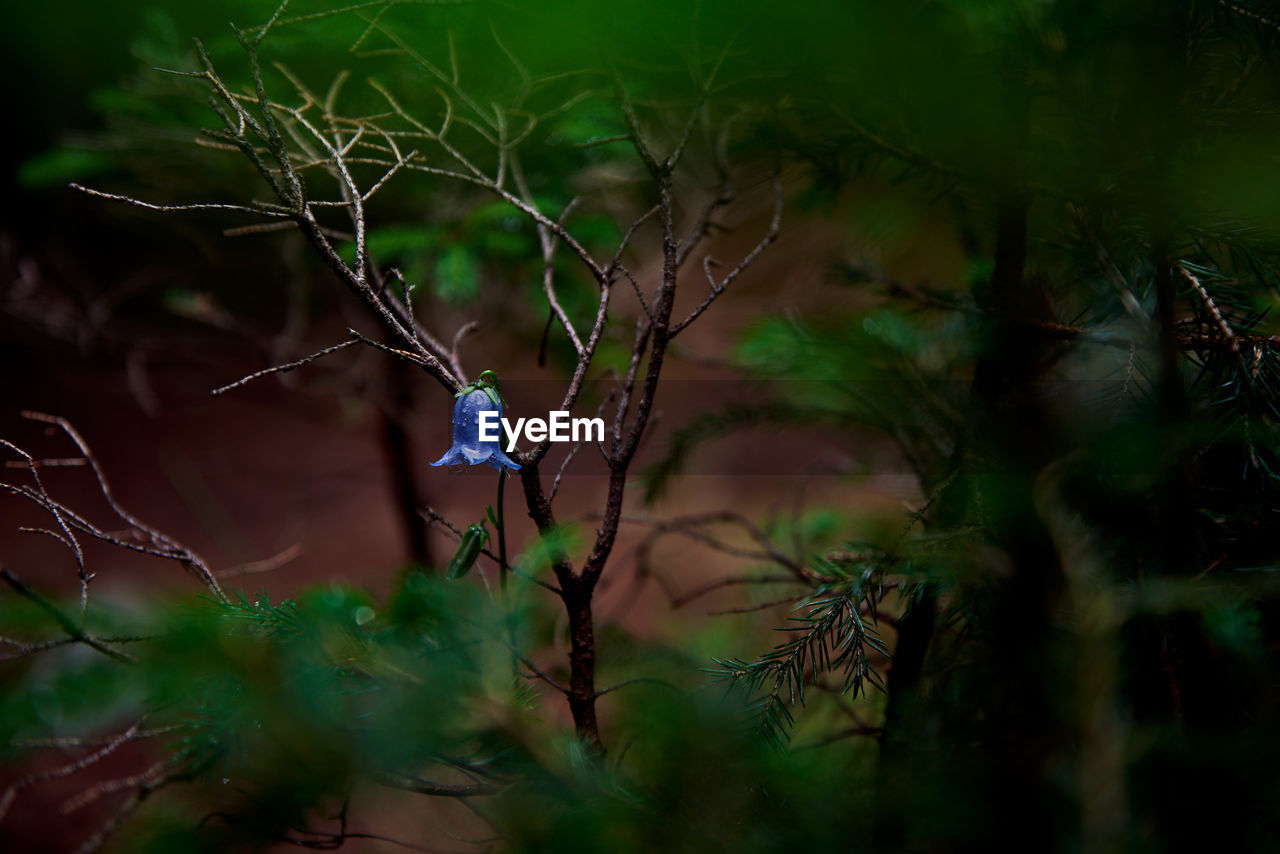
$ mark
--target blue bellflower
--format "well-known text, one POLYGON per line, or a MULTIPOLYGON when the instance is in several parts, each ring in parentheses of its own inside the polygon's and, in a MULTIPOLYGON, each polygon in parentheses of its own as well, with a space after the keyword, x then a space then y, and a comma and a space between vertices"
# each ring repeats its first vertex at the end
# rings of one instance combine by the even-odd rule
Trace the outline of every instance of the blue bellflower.
POLYGON ((502 427, 497 428, 499 439, 491 441, 481 441, 479 420, 482 412, 496 412, 499 425, 503 412, 503 406, 495 392, 492 396, 486 388, 478 383, 468 387, 457 397, 452 418, 452 446, 439 460, 432 462, 431 466, 486 463, 500 471, 505 467, 516 471, 522 467, 509 458, 501 448, 502 427))

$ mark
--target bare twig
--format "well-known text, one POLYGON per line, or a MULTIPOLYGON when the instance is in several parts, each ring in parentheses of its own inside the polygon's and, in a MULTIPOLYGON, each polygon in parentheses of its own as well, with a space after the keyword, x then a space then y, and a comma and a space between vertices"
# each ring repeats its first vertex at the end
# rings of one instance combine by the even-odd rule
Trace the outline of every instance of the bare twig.
POLYGON ((441 797, 462 798, 495 794, 501 790, 501 786, 491 783, 481 782, 454 784, 438 783, 407 774, 387 774, 381 780, 384 785, 422 794, 441 797))
POLYGON ((244 385, 256 379, 273 374, 289 372, 312 362, 321 357, 346 348, 360 342, 354 338, 336 345, 330 346, 298 360, 251 373, 232 383, 217 388, 211 391, 211 395, 218 396, 226 392, 244 385))
MULTIPOLYGON (((70 736, 62 737, 21 739, 12 743, 13 747, 24 749, 62 749, 100 746, 109 744, 121 737, 117 734, 112 736, 92 737, 80 737, 70 736)), ((132 736, 132 740, 141 740, 162 736, 182 729, 187 725, 175 724, 148 729, 137 729, 132 736)))
POLYGON ((139 735, 141 720, 124 732, 111 737, 97 749, 73 761, 46 771, 32 773, 20 778, 8 786, 0 796, 0 822, 4 818, 16 797, 22 790, 42 782, 72 775, 102 760, 123 745, 144 736, 139 735))
POLYGON ((165 763, 158 763, 142 774, 125 779, 112 791, 117 791, 121 788, 134 788, 129 796, 108 818, 77 850, 76 854, 92 854, 100 849, 110 838, 126 818, 131 814, 154 792, 170 783, 183 778, 187 772, 180 768, 170 768, 167 772, 165 763))
POLYGON ((64 801, 59 810, 65 815, 80 809, 103 796, 131 788, 145 785, 158 779, 166 767, 170 764, 170 760, 161 760, 137 774, 101 782, 64 801))
MULTIPOLYGON (((589 440, 584 438, 572 447, 563 460, 555 476, 548 497, 548 502, 554 502, 562 478, 573 459, 589 440)), ((597 419, 603 413, 604 409, 614 397, 614 391, 611 390, 604 398, 597 409, 596 414, 597 419)))
POLYGON ((1228 346, 1233 352, 1238 351, 1239 341, 1234 331, 1223 315, 1219 308, 1197 277, 1190 272, 1184 264, 1178 263, 1177 269, 1193 288, 1204 303, 1222 334, 1223 338, 1230 342, 1228 346))
MULTIPOLYGON (((553 281, 554 271, 554 259, 557 242, 557 236, 548 228, 539 224, 538 229, 543 255, 543 290, 552 311, 560 322, 571 342, 580 361, 586 352, 583 344, 560 302, 557 296, 553 281)), ((559 220, 562 225, 579 201, 576 197, 567 204, 559 220)))
POLYGON ((600 690, 596 694, 597 698, 613 692, 622 688, 637 684, 653 684, 679 691, 678 687, 666 680, 653 677, 636 677, 621 682, 600 690))
POLYGON ((735 576, 723 578, 700 586, 679 596, 671 601, 671 606, 678 609, 708 594, 727 587, 745 585, 789 583, 796 583, 796 579, 789 575, 754 575, 752 576, 735 576))
POLYGON ((644 540, 650 544, 662 536, 674 533, 687 537, 724 553, 737 557, 774 563, 786 569, 794 575, 796 580, 807 583, 813 579, 813 574, 796 559, 780 550, 765 531, 741 514, 731 511, 714 511, 666 519, 660 519, 632 516, 621 516, 619 521, 645 525, 654 529, 644 540), (702 526, 717 523, 731 524, 743 529, 761 548, 758 552, 732 546, 706 534, 698 529, 702 526))
MULTIPOLYGON (((65 536, 41 528, 40 533, 45 533, 57 539, 70 549, 75 559, 80 587, 80 623, 83 624, 88 602, 88 586, 92 577, 86 570, 83 551, 78 541, 72 532, 59 508, 55 505, 48 507, 65 536)), ((0 446, 5 447, 23 457, 35 483, 35 488, 40 495, 47 497, 47 492, 40 478, 38 468, 32 456, 6 440, 0 439, 0 446)))
POLYGON ((276 554, 263 560, 246 563, 216 572, 215 576, 220 579, 260 574, 273 571, 291 562, 303 554, 304 550, 301 543, 295 543, 276 554))
POLYGON ((124 195, 110 193, 94 189, 75 183, 70 183, 69 188, 100 198, 123 203, 131 206, 159 212, 178 212, 212 210, 225 210, 264 216, 289 217, 288 211, 265 203, 259 203, 248 205, 220 203, 155 204, 124 195))
POLYGON ((31 500, 74 527, 104 541, 177 561, 204 584, 219 601, 229 601, 203 559, 170 537, 142 522, 123 508, 117 500, 96 457, 78 432, 63 418, 42 413, 23 411, 23 417, 58 427, 73 441, 92 469, 101 493, 114 513, 145 540, 145 545, 124 541, 92 525, 53 499, 39 486, 34 490, 0 482, 0 488, 31 500))
POLYGON ((704 273, 710 287, 710 293, 685 318, 673 326, 670 335, 674 337, 698 317, 775 241, 780 231, 783 206, 783 196, 780 176, 775 175, 773 181, 774 205, 771 221, 765 234, 760 241, 737 265, 718 281, 712 274, 710 268, 712 260, 709 256, 704 259, 704 273))
MULTIPOLYGON (((134 661, 133 657, 112 647, 98 638, 84 631, 80 626, 44 597, 37 593, 24 582, 0 564, 0 577, 17 593, 35 604, 51 616, 72 642, 82 643, 107 656, 121 662, 129 663, 134 661)), ((45 648, 37 646, 33 651, 45 648)))
POLYGON ((745 614, 769 609, 784 604, 792 604, 808 597, 811 593, 805 592, 784 597, 777 598, 757 604, 715 610, 707 612, 709 616, 719 616, 745 614))

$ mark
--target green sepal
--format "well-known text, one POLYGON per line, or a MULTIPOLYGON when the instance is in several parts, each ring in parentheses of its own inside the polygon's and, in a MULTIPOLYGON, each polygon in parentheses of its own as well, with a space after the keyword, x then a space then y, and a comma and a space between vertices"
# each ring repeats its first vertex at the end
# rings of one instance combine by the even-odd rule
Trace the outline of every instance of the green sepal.
POLYGON ((455 395, 456 399, 476 390, 484 390, 494 404, 505 409, 506 404, 498 389, 496 373, 491 370, 484 370, 478 378, 465 386, 455 395))

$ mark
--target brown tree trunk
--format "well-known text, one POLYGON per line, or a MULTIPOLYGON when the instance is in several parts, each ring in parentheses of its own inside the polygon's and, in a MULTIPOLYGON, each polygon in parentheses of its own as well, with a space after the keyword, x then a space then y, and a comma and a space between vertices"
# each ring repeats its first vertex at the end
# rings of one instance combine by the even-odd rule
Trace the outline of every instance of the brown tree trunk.
POLYGON ((405 424, 412 407, 413 383, 417 376, 403 360, 387 358, 386 399, 381 411, 381 436, 384 455, 388 469, 393 499, 402 530, 407 553, 414 562, 427 567, 431 561, 426 521, 419 511, 424 505, 419 479, 416 474, 423 461, 413 459, 411 444, 405 424))
POLYGON ((563 598, 568 613, 571 649, 570 655, 571 671, 568 700, 576 731, 583 740, 589 752, 598 757, 604 755, 604 749, 600 736, 596 713, 595 664, 596 655, 591 598, 593 585, 578 578, 565 588, 563 598))

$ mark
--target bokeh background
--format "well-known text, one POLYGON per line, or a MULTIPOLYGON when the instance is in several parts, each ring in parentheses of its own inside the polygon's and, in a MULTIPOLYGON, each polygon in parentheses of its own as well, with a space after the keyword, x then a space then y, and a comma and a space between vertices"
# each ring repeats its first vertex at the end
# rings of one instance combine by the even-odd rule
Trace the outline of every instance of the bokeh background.
MULTIPOLYGON (((446 687, 409 695, 425 744, 461 717, 517 755, 497 822, 521 850, 849 850, 865 840, 870 850, 1271 850, 1280 838, 1280 676, 1273 533, 1280 508, 1280 338, 1271 313, 1280 298, 1277 23, 1267 2, 873 2, 529 3, 478 2, 369 4, 273 32, 263 48, 317 89, 349 69, 352 110, 367 104, 359 80, 372 74, 439 113, 420 68, 402 68, 370 25, 392 25, 483 97, 510 98, 522 63, 548 74, 589 66, 600 92, 557 77, 548 98, 587 97, 528 140, 530 181, 553 208, 586 194, 570 230, 600 253, 654 200, 633 154, 608 140, 622 129, 609 74, 625 79, 657 140, 674 140, 708 68, 720 69, 708 114, 737 126, 728 150, 738 191, 705 246, 715 258, 741 258, 769 227, 775 169, 785 198, 780 238, 673 346, 625 512, 649 520, 730 511, 759 524, 800 561, 834 574, 798 591, 715 581, 764 572, 743 529, 716 528, 722 547, 627 520, 595 603, 602 684, 672 680, 680 700, 620 691, 600 703, 613 763, 605 772, 574 751, 565 704, 543 687, 537 714, 512 726, 495 694, 453 703, 457 674, 423 654, 410 660, 446 687), (871 669, 890 692, 814 667, 807 707, 773 686, 760 738, 740 741, 722 711, 701 707, 716 668, 763 674, 798 601, 818 609, 834 595, 883 616, 871 669)), ((449 445, 451 398, 423 374, 359 347, 215 396, 211 390, 337 342, 369 321, 296 233, 250 230, 233 214, 152 212, 75 192, 70 181, 161 203, 246 200, 266 192, 241 157, 200 142, 199 129, 218 123, 198 81, 159 70, 193 70, 197 36, 232 80, 247 80, 230 28, 266 21, 273 3, 127 2, 6 5, 0 47, 6 90, 0 253, 0 437, 43 458, 76 456, 66 437, 22 412, 64 416, 91 445, 121 505, 203 556, 228 586, 247 591, 246 610, 294 598, 324 628, 378 602, 393 661, 415 603, 469 618, 497 577, 488 561, 452 588, 424 580, 455 548, 423 507, 466 527, 494 500, 494 473, 430 468, 449 445)), ((573 356, 540 291, 541 256, 531 224, 465 188, 398 175, 371 207, 373 253, 419 283, 419 319, 444 340, 474 321, 459 350, 468 375, 497 371, 512 416, 542 415, 559 399, 573 356)), ((334 807, 323 775, 370 741, 331 739, 322 714, 297 725, 301 760, 247 767, 273 798, 249 805, 256 824, 334 807)), ((0 849, 67 851, 112 811, 111 797, 64 814, 85 782, 76 775, 28 787, 0 825, 0 849)), ((94 596, 120 614, 151 615, 193 600, 197 586, 170 563, 88 543, 94 596)), ((481 851, 487 829, 461 802, 422 801, 371 786, 354 789, 354 819, 394 836, 481 851)), ((28 502, 0 494, 0 562, 61 602, 76 597, 75 565, 28 502)), ((0 722, 21 732, 78 721, 39 668, 13 667, 0 722)), ((573 550, 591 538, 608 478, 590 446, 568 467, 556 506, 573 550)), ((281 719, 342 681, 279 685, 263 674, 298 652, 288 639, 253 647, 247 692, 281 719)), ((696 134, 675 181, 683 222, 715 195, 715 140, 696 134)), ((109 510, 86 467, 43 469, 49 493, 106 525, 109 510)), ((532 607, 531 654, 557 679, 567 672, 563 616, 532 607)), ((599 367, 625 366, 637 303, 620 287, 599 367)), ((628 263, 642 284, 658 281, 662 249, 652 230, 638 233, 628 263)), ((532 526, 512 488, 505 507, 512 553, 532 550, 532 526)), ((0 784, 55 768, 60 757, 7 753, 0 784)), ((557 268, 569 313, 591 311, 589 282, 557 268)), ((93 771, 108 780, 152 758, 133 743, 93 771)), ((114 682, 69 692, 110 718, 114 682)), ((702 300, 705 284, 692 267, 677 296, 677 317, 702 300)), ((192 674, 226 666, 191 643, 192 674)), ((590 415, 607 382, 591 383, 579 415, 590 415)), ((292 3, 290 15, 334 8, 333 4, 292 3)), ((157 670, 182 688, 182 665, 157 670)), ((549 482, 566 448, 543 464, 549 482)))
MULTIPOLYGON (((156 67, 190 68, 192 36, 226 47, 228 19, 244 25, 263 17, 263 3, 193 4, 133 0, 116 4, 12 5, 5 12, 3 61, 10 86, 0 243, 5 282, 0 300, 0 435, 39 457, 75 456, 65 436, 21 415, 30 410, 66 417, 93 448, 120 504, 204 557, 225 584, 283 599, 325 583, 354 585, 384 596, 407 565, 446 562, 455 543, 418 512, 427 504, 464 527, 493 499, 493 474, 429 468, 448 445, 451 399, 428 378, 373 351, 353 351, 213 397, 210 390, 342 339, 347 324, 366 328, 359 309, 296 235, 236 235, 236 216, 155 213, 92 198, 67 187, 70 181, 155 200, 225 198, 229 186, 253 186, 234 156, 198 146, 198 129, 217 120, 198 95, 156 67)), ((871 179, 857 196, 788 205, 780 240, 672 350, 654 429, 642 448, 636 471, 663 457, 673 434, 698 416, 776 397, 768 382, 748 379, 733 359, 734 350, 761 318, 845 313, 868 302, 838 269, 841 260, 870 254, 910 278, 949 277, 965 263, 950 221, 920 198, 883 205, 888 185, 871 179), (934 236, 927 254, 911 248, 908 234, 919 229, 934 236)), ((628 512, 662 516, 725 510, 794 527, 817 542, 832 542, 897 515, 920 490, 890 445, 871 431, 764 424, 701 444, 652 506, 635 483, 628 512)), ((411 277, 435 274, 452 244, 497 257, 468 280, 463 299, 433 299, 421 319, 442 337, 475 320, 461 353, 469 374, 497 370, 513 416, 543 414, 561 397, 569 366, 559 339, 547 364, 537 364, 544 313, 531 227, 443 198, 424 180, 380 211, 390 224, 386 244, 411 277), (431 245, 412 233, 415 221, 437 241, 431 245), (460 225, 442 228, 452 204, 460 225)), ((689 646, 704 658, 737 652, 730 638, 745 628, 768 628, 772 615, 709 615, 769 596, 733 585, 686 602, 684 595, 742 571, 742 560, 678 536, 663 538, 636 560, 648 528, 627 525, 596 608, 600 629, 624 654, 633 636, 689 646)), ((94 595, 122 609, 143 611, 170 596, 190 595, 193 583, 171 563, 88 542, 94 595)), ((46 524, 40 513, 17 499, 4 498, 0 559, 52 594, 74 596, 75 568, 58 542, 19 529, 46 524)), ((109 803, 82 808, 63 834, 49 820, 84 783, 77 779, 34 787, 5 821, 4 833, 28 850, 63 850, 106 814, 109 803)), ((562 520, 590 532, 608 479, 602 462, 590 447, 568 468, 556 507, 562 520)), ((726 258, 747 252, 770 221, 768 182, 754 175, 708 250, 726 258)), ((111 518, 90 472, 73 466, 43 473, 50 493, 94 519, 111 518)), ((289 44, 291 59, 322 80, 343 53, 289 44)), ((516 492, 508 496, 507 519, 514 552, 533 534, 516 492)), ((637 240, 635 274, 648 283, 660 269, 659 246, 637 240)), ((401 811, 376 800, 364 808, 393 829, 406 830, 401 811)), ((99 770, 104 778, 133 767, 145 753, 125 749, 99 770)), ((789 200, 811 191, 812 178, 790 166, 784 177, 789 200)), ((703 283, 695 281, 681 297, 681 307, 696 305, 703 283)), ((493 62, 491 54, 461 55, 463 67, 493 62)), ((5 779, 46 767, 18 762, 5 779)), ((433 809, 406 828, 410 835, 432 821, 433 809)), ((552 452, 548 481, 567 447, 552 452)))
MULTIPOLYGON (((70 26, 65 12, 36 6, 12 9, 5 59, 14 82, 13 128, 7 139, 5 242, 5 435, 26 448, 43 432, 18 416, 25 409, 63 415, 78 427, 98 453, 124 503, 226 569, 283 556, 268 580, 284 590, 337 575, 377 586, 420 549, 406 520, 396 466, 411 461, 415 491, 449 517, 492 498, 490 480, 427 468, 447 445, 450 401, 422 377, 393 370, 376 353, 350 353, 213 398, 208 392, 256 369, 299 358, 339 338, 357 310, 295 236, 225 236, 236 217, 156 214, 88 197, 64 186, 72 180, 139 194, 156 189, 168 199, 205 192, 236 172, 235 158, 195 146, 198 128, 214 115, 153 67, 188 55, 190 35, 219 38, 230 20, 251 20, 262 4, 233 4, 214 10, 140 2, 77 8, 70 26), (390 450, 387 421, 403 422, 406 448, 390 450)), ((875 234, 850 233, 843 222, 869 203, 861 199, 847 212, 789 210, 782 237, 724 301, 679 345, 658 431, 646 444, 647 461, 663 448, 664 436, 697 414, 754 392, 729 360, 736 342, 761 316, 844 310, 861 299, 832 269, 839 259, 875 249, 875 234)), ((846 491, 868 452, 837 434, 818 441, 774 428, 718 443, 693 460, 674 495, 689 508, 734 505, 762 513, 797 489, 846 491)), ((484 272, 479 286, 493 297, 468 305, 433 304, 431 321, 442 333, 479 320, 463 351, 468 371, 497 370, 518 414, 544 412, 566 377, 562 364, 536 365, 541 316, 531 267, 506 278, 484 272)), ((946 275, 962 262, 946 221, 914 224, 938 235, 928 254, 901 250, 901 234, 890 235, 887 261, 910 276, 946 275)), ((751 245, 769 218, 767 187, 751 187, 712 252, 729 255, 751 245)), ((565 502, 590 509, 602 483, 599 460, 585 453, 566 475, 565 502)), ((14 562, 53 556, 47 544, 8 529, 3 546, 14 562)), ((92 500, 93 485, 71 470, 49 475, 70 499, 92 500)), ((128 585, 135 561, 107 550, 102 581, 128 585)), ((385 216, 413 219, 413 205, 433 205, 427 182, 385 216)), ((890 473, 867 489, 900 499, 911 492, 890 473)), ((639 270, 656 271, 656 247, 648 245, 639 270)), ((433 534, 436 558, 447 545, 433 534)), ((686 302, 700 298, 691 284, 686 302)))

